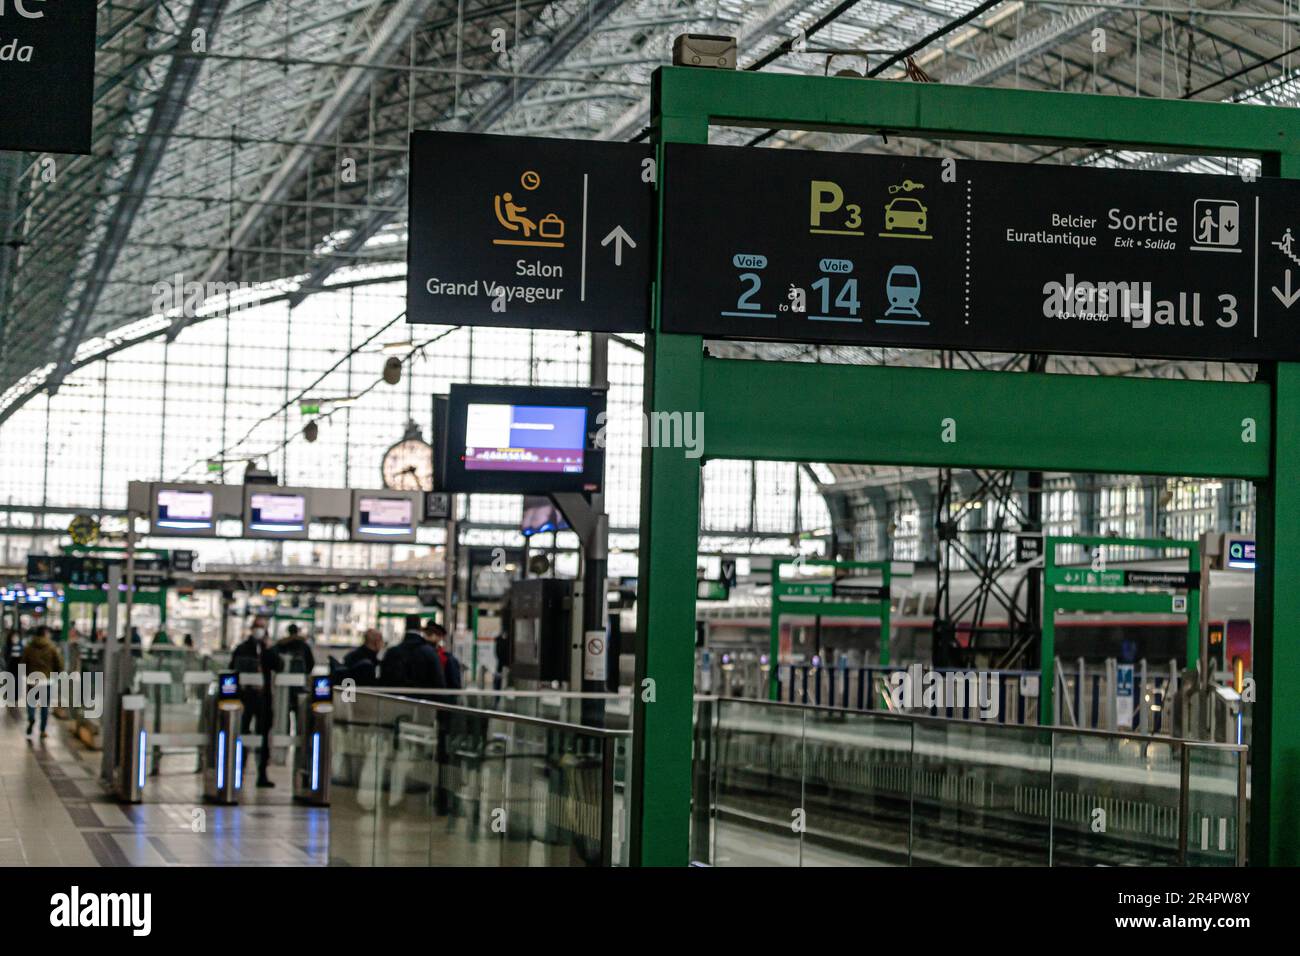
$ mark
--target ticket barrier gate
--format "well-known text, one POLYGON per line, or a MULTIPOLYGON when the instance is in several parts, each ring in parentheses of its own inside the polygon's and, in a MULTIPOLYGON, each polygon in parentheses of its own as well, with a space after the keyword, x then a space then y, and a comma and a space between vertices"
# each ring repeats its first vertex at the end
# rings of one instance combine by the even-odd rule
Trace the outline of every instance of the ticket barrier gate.
POLYGON ((140 694, 122 695, 119 709, 117 754, 118 758, 116 788, 119 799, 128 803, 141 803, 147 766, 147 732, 145 727, 146 697, 140 694))
POLYGON ((232 672, 218 675, 216 696, 209 703, 211 716, 204 768, 204 796, 211 802, 228 805, 237 803, 242 785, 243 746, 239 735, 244 706, 239 698, 239 674, 232 672))
POLYGON ((309 677, 311 691, 300 697, 297 723, 301 745, 295 748, 293 766, 293 797, 296 801, 328 807, 330 798, 331 754, 331 738, 333 707, 330 677, 309 677))

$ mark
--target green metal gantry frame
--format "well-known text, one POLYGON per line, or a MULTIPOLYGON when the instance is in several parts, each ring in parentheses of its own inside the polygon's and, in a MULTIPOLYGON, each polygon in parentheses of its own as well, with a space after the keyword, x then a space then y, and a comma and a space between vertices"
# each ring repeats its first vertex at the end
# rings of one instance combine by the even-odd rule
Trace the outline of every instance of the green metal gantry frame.
MULTIPOLYGON (((1251 859, 1258 864, 1300 864, 1300 602, 1300 405, 1300 363, 1268 363, 1254 384, 731 360, 706 357, 700 336, 661 333, 663 244, 678 241, 660 228, 644 386, 644 412, 702 412, 707 422, 706 458, 1104 472, 1248 479, 1258 482, 1255 642, 1255 705, 1251 859), (942 443, 940 421, 952 417, 957 421, 958 442, 942 443)), ((665 160, 665 143, 707 143, 710 124, 917 134, 939 139, 986 140, 1262 157, 1264 175, 1300 178, 1300 112, 1290 109, 1218 103, 665 67, 653 77, 652 132, 657 148, 659 223, 674 171, 665 160)), ((662 446, 643 450, 640 569, 630 841, 631 860, 638 865, 687 865, 692 769, 695 601, 701 459, 662 446)))
POLYGON ((1121 569, 1099 570, 1056 566, 1056 548, 1061 545, 1076 545, 1099 550, 1106 547, 1132 547, 1152 550, 1185 552, 1189 572, 1198 578, 1201 567, 1199 542, 1171 539, 1118 538, 1099 536, 1046 536, 1044 540, 1044 575, 1040 660, 1039 723, 1045 725, 1055 724, 1055 615, 1057 611, 1118 612, 1157 614, 1184 613, 1187 617, 1184 667, 1194 670, 1198 665, 1201 610, 1199 588, 1187 591, 1185 611, 1175 612, 1174 596, 1163 590, 1136 590, 1125 584, 1125 571, 1121 569))

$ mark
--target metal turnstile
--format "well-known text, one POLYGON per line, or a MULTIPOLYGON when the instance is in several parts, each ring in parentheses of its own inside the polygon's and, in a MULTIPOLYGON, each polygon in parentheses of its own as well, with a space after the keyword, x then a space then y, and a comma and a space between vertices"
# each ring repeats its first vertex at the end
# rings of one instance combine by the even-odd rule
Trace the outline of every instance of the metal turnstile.
POLYGON ((240 730, 244 707, 239 697, 239 675, 235 673, 223 673, 218 675, 216 695, 207 703, 211 710, 211 721, 205 762, 204 783, 205 799, 220 804, 237 804, 242 785, 243 751, 240 730))
POLYGON ((116 791, 120 800, 129 803, 141 803, 147 766, 147 732, 145 728, 146 698, 140 694, 128 694, 121 697, 118 724, 118 734, 116 791))
POLYGON ((300 746, 295 747, 292 779, 294 800, 322 806, 329 806, 331 763, 331 737, 333 708, 331 683, 329 677, 310 677, 310 694, 303 694, 299 701, 298 722, 300 746))

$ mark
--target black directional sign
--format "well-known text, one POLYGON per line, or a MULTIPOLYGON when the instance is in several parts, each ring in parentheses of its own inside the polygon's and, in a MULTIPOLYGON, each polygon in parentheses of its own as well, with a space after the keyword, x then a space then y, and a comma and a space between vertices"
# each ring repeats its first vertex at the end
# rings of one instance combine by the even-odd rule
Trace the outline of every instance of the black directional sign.
POLYGON ((1198 574, 1187 572, 1170 572, 1158 571, 1126 570, 1124 580, 1125 586, 1136 587, 1154 587, 1193 590, 1199 589, 1200 579, 1198 574))
POLYGON ((604 331, 642 331, 648 326, 650 239, 654 171, 651 148, 636 144, 414 131, 410 144, 410 235, 408 247, 408 322, 604 331))
POLYGON ((665 175, 663 330, 744 339, 839 342, 919 347, 1257 361, 1300 359, 1300 182, 1070 167, 670 144, 665 175))
POLYGON ((1016 535, 1016 564, 1022 564, 1029 563, 1043 557, 1044 540, 1041 534, 1016 535))
POLYGON ((0 0, 0 150, 85 154, 90 153, 96 30, 96 0, 0 0))

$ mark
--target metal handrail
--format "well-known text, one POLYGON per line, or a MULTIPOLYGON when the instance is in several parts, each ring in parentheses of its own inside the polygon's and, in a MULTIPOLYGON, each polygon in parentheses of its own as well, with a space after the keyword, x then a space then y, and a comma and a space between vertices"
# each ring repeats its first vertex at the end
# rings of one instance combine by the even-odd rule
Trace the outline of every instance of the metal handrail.
POLYGON ((580 733, 595 737, 607 738, 630 737, 633 732, 629 729, 619 730, 585 725, 550 719, 477 708, 419 699, 411 696, 381 693, 375 693, 358 687, 353 693, 382 700, 396 700, 444 711, 472 716, 501 719, 506 721, 580 733))
POLYGON ((439 695, 452 696, 456 695, 477 696, 499 696, 512 699, 551 698, 602 700, 617 699, 630 699, 632 695, 630 690, 624 693, 592 692, 549 690, 528 690, 472 688, 457 689, 441 688, 415 688, 375 685, 355 688, 359 692, 391 696, 435 696, 439 695))
POLYGON ((1247 745, 1117 731, 1038 724, 1024 725, 998 724, 971 718, 933 716, 926 714, 908 714, 883 711, 862 711, 851 708, 797 702, 697 694, 695 700, 723 701, 728 703, 790 709, 802 709, 828 713, 848 714, 889 721, 910 722, 931 725, 950 725, 956 723, 988 730, 1035 731, 1120 739, 1149 743, 1184 745, 1241 752, 1248 751, 1247 745))

